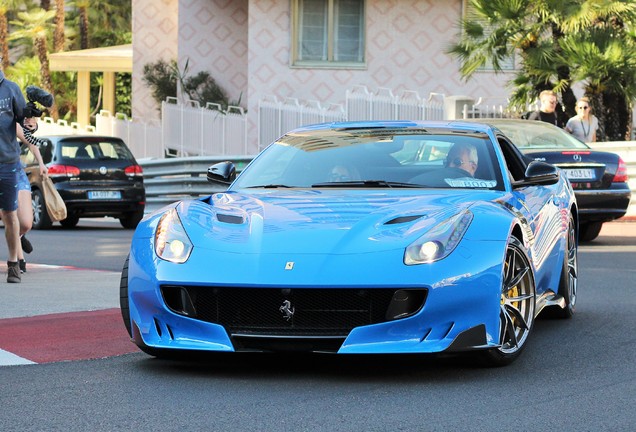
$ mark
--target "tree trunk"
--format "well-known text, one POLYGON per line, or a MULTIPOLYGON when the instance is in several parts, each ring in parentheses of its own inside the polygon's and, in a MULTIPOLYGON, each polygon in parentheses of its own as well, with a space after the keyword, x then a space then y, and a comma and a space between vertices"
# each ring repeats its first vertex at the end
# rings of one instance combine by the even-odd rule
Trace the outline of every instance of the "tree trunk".
POLYGON ((9 51, 8 38, 8 26, 7 17, 5 13, 0 16, 0 54, 2 57, 1 67, 4 72, 10 65, 9 51))
POLYGON ((628 139, 629 131, 628 123, 630 115, 628 107, 626 102, 624 96, 608 92, 603 92, 604 107, 605 115, 605 122, 604 127, 605 135, 604 140, 609 141, 622 141, 628 139))
POLYGON ((88 16, 88 12, 86 7, 79 7, 79 15, 80 37, 80 41, 81 49, 86 49, 89 47, 88 36, 88 29, 89 25, 88 16))
MULTIPOLYGON (((38 37, 34 39, 34 44, 41 66, 41 79, 43 88, 47 91, 53 94, 53 90, 49 65, 48 55, 46 47, 46 39, 43 37, 38 37)), ((59 113, 55 102, 52 107, 48 108, 50 114, 54 121, 57 121, 59 117, 59 113)))
POLYGON ((64 50, 65 36, 64 32, 65 18, 65 13, 64 8, 65 4, 64 0, 56 0, 56 14, 55 19, 54 42, 54 52, 59 52, 64 50))

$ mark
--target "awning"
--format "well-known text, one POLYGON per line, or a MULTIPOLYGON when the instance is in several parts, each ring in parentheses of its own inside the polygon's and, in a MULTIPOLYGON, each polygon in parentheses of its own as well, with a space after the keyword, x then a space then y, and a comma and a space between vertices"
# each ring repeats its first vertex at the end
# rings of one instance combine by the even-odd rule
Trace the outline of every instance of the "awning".
POLYGON ((54 53, 49 55, 50 70, 55 71, 77 71, 100 72, 123 72, 132 73, 133 69, 133 54, 132 44, 82 50, 54 53))
POLYGON ((132 73, 133 67, 133 54, 132 44, 55 53, 49 55, 49 65, 51 71, 69 71, 78 72, 77 95, 77 122, 84 127, 90 123, 90 72, 100 72, 104 74, 103 108, 115 115, 115 73, 132 73))

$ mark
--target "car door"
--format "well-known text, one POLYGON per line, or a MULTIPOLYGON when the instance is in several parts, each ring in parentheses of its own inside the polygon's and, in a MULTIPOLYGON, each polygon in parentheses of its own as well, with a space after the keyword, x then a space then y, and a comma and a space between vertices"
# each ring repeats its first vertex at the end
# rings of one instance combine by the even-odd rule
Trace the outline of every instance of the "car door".
POLYGON ((565 195, 559 192, 562 188, 561 181, 552 185, 534 185, 518 186, 514 184, 523 179, 528 160, 521 153, 507 138, 500 136, 498 140, 512 178, 511 203, 515 212, 525 218, 530 231, 527 240, 529 244, 530 253, 535 265, 536 271, 537 287, 544 287, 553 285, 554 277, 552 270, 554 266, 549 265, 553 259, 558 259, 561 251, 560 242, 563 238, 564 229, 562 217, 566 199, 565 195))

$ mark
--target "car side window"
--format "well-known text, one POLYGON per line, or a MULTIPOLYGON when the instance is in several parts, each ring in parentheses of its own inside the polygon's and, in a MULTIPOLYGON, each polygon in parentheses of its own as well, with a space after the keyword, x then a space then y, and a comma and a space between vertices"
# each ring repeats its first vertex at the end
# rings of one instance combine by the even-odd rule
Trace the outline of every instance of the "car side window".
POLYGON ((517 148, 506 139, 502 137, 498 137, 498 142, 504 157, 508 171, 514 181, 523 179, 525 174, 526 165, 517 148))

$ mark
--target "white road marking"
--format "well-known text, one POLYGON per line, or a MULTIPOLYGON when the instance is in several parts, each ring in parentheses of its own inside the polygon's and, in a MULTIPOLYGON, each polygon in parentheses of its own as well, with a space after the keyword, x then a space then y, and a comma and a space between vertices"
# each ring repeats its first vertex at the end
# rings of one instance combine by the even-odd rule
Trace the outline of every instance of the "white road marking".
POLYGON ((12 353, 0 349, 0 366, 21 365, 32 364, 36 364, 36 363, 18 356, 12 353))

